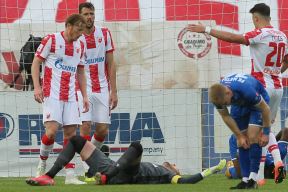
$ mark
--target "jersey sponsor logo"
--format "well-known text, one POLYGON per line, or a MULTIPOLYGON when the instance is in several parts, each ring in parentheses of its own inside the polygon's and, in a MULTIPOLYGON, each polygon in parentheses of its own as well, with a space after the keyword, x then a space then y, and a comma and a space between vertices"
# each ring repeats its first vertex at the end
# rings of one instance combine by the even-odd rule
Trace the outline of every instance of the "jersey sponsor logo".
POLYGON ((58 70, 59 69, 70 72, 76 72, 76 67, 65 65, 63 64, 63 60, 61 57, 59 60, 58 58, 55 62, 55 66, 58 70))
POLYGON ((85 65, 97 64, 98 63, 104 62, 104 57, 97 57, 99 58, 86 59, 85 61, 85 65))
POLYGON ((265 67, 263 71, 265 73, 271 75, 279 76, 280 72, 281 74, 281 69, 279 68, 273 68, 265 67))
POLYGON ((9 115, 5 113, 0 113, 0 140, 7 138, 13 133, 15 124, 14 121, 14 119, 9 115))
POLYGON ((211 36, 205 33, 197 33, 189 31, 187 28, 184 28, 179 34, 177 40, 178 46, 181 52, 188 57, 196 59, 199 58, 201 58, 208 54, 212 46, 211 36))

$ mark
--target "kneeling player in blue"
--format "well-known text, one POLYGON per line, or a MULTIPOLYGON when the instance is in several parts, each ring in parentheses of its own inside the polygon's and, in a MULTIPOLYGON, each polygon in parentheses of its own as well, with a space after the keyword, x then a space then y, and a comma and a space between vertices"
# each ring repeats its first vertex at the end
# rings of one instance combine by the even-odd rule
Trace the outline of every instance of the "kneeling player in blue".
MULTIPOLYGON (((226 172, 225 173, 226 177, 234 179, 242 178, 241 173, 238 157, 238 149, 236 135, 232 134, 229 140, 229 150, 231 158, 231 161, 228 161, 227 164, 226 172)), ((288 128, 283 128, 278 134, 278 140, 277 138, 278 144, 278 146, 282 160, 284 160, 287 154, 288 138, 288 128)), ((265 159, 264 178, 267 179, 274 179, 274 170, 275 166, 274 164, 274 160, 271 154, 271 153, 268 152, 265 159)))
POLYGON ((86 176, 97 184, 170 184, 168 183, 177 184, 193 184, 202 180, 206 177, 214 173, 221 171, 226 165, 226 160, 221 160, 218 165, 205 170, 202 172, 194 175, 183 177, 181 176, 179 171, 175 165, 165 162, 161 165, 155 164, 148 162, 141 162, 142 154, 143 150, 142 145, 138 142, 133 142, 122 156, 116 162, 107 157, 108 156, 98 149, 90 142, 79 136, 75 136, 70 139, 68 144, 59 155, 52 168, 45 174, 41 176, 27 179, 26 183, 31 185, 42 186, 55 184, 54 179, 53 179, 60 170, 71 161, 76 153, 80 154, 82 160, 86 162, 89 167, 89 169, 86 176))
POLYGON ((209 90, 209 99, 216 107, 224 122, 236 136, 239 146, 239 157, 242 176, 242 181, 236 186, 230 189, 248 189, 257 188, 257 175, 261 158, 261 147, 262 147, 268 144, 271 122, 269 104, 269 97, 265 89, 261 83, 253 77, 249 75, 239 74, 233 74, 223 78, 220 83, 217 83, 211 86, 209 90), (231 110, 229 114, 227 106, 231 105, 231 110))

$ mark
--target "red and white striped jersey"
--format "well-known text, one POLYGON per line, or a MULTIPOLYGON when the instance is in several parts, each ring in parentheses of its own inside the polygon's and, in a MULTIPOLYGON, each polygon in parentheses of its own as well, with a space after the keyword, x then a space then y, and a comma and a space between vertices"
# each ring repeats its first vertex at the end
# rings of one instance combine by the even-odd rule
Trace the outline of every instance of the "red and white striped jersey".
POLYGON ((94 31, 89 35, 84 34, 79 38, 83 41, 86 48, 85 53, 85 68, 87 83, 87 94, 94 92, 95 93, 100 93, 101 89, 105 88, 109 86, 108 79, 108 67, 106 61, 106 53, 114 51, 114 47, 111 34, 107 28, 99 27, 94 27, 94 31))
POLYGON ((283 32, 276 29, 271 26, 268 26, 260 29, 256 29, 253 31, 245 33, 244 36, 247 42, 247 45, 250 45, 250 53, 251 57, 252 65, 251 75, 257 79, 267 88, 273 88, 277 89, 282 88, 281 64, 285 55, 287 54, 287 37, 283 32))
POLYGON ((57 99, 64 101, 77 101, 75 84, 76 78, 77 67, 84 66, 84 43, 81 41, 79 39, 71 43, 65 41, 64 36, 64 31, 52 34, 46 36, 42 41, 35 54, 35 56, 44 60, 43 81, 42 87, 43 91, 44 97, 49 97, 57 99))

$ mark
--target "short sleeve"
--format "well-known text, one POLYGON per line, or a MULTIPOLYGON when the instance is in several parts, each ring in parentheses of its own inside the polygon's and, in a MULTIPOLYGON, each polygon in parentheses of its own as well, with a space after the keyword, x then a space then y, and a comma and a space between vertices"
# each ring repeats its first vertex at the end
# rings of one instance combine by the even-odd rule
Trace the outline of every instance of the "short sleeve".
POLYGON ((102 28, 102 32, 105 40, 105 45, 106 53, 109 52, 113 52, 115 50, 112 37, 111 33, 108 28, 102 28))
POLYGON ((35 56, 43 60, 45 60, 48 56, 51 50, 52 42, 52 37, 53 36, 49 35, 45 37, 44 37, 36 51, 35 56))
POLYGON ((248 32, 242 35, 244 36, 246 41, 246 45, 251 45, 259 43, 261 41, 262 31, 259 29, 255 29, 255 30, 248 32))
POLYGON ((83 66, 84 68, 86 56, 86 47, 83 41, 80 40, 81 49, 81 53, 79 66, 83 66))

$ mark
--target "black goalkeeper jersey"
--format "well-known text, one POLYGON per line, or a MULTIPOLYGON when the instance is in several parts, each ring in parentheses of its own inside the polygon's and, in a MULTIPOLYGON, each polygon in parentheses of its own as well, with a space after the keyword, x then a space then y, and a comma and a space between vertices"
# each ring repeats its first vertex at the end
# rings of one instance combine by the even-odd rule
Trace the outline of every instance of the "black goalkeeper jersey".
POLYGON ((141 162, 138 174, 134 176, 133 181, 133 183, 138 184, 158 184, 171 183, 172 178, 176 175, 175 173, 169 170, 163 166, 161 165, 155 164, 148 162, 141 162))

